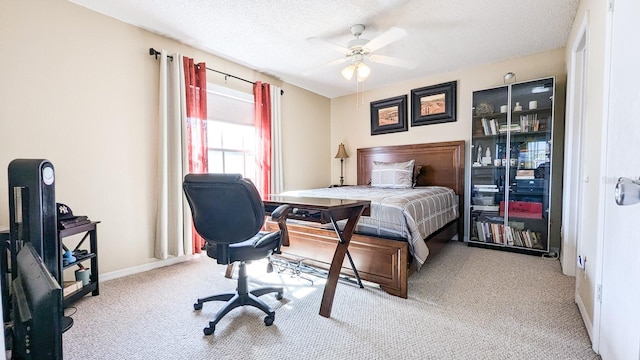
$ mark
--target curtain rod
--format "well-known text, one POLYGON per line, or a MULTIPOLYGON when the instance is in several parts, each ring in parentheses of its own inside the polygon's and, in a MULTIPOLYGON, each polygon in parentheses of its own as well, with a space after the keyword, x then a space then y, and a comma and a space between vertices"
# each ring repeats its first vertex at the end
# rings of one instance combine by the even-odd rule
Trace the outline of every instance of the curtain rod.
MULTIPOLYGON (((225 77, 231 77, 251 84, 255 85, 255 82, 232 75, 224 72, 220 71, 207 67, 206 69, 220 74, 225 75, 225 77)), ((161 55, 161 53, 153 48, 149 48, 149 55, 151 56, 155 56, 156 60, 158 59, 158 55, 161 55)), ((169 55, 166 56, 171 60, 173 60, 173 56, 169 55)), ((284 94, 284 90, 280 90, 282 96, 284 94)))

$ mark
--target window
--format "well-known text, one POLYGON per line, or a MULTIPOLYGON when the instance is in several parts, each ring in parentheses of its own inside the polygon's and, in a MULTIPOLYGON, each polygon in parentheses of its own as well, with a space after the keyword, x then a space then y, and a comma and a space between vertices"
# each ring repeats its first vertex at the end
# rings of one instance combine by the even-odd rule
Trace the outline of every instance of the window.
POLYGON ((210 173, 239 173, 253 181, 256 179, 255 150, 254 105, 253 95, 240 92, 208 83, 207 87, 208 121, 207 126, 208 148, 208 168, 210 173))

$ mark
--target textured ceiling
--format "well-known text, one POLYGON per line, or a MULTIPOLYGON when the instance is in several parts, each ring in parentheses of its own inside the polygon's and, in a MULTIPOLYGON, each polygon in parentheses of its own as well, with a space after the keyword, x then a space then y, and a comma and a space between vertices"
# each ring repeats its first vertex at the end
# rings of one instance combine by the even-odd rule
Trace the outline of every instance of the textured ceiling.
POLYGON ((309 38, 318 37, 345 47, 354 38, 349 29, 352 24, 365 24, 363 38, 371 39, 394 26, 406 30, 407 36, 378 50, 374 53, 414 61, 418 65, 412 70, 369 62, 372 71, 364 86, 371 89, 414 78, 523 56, 565 46, 566 41, 580 0, 319 0, 274 0, 270 1, 244 0, 68 0, 75 3, 120 20, 181 42, 278 78, 286 82, 331 98, 357 92, 355 79, 348 81, 341 77, 340 71, 346 64, 320 66, 344 56, 332 47, 312 42, 309 38))

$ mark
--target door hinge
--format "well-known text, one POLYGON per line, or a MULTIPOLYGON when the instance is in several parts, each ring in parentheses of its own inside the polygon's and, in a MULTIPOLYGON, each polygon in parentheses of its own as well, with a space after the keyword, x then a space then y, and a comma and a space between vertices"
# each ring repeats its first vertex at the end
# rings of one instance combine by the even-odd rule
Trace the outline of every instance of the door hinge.
POLYGON ((602 288, 601 284, 597 284, 597 288, 596 289, 597 293, 596 294, 596 298, 597 302, 601 303, 602 301, 602 288))
POLYGON ((614 0, 608 0, 607 7, 609 8, 607 9, 609 12, 613 12, 614 8, 614 0))

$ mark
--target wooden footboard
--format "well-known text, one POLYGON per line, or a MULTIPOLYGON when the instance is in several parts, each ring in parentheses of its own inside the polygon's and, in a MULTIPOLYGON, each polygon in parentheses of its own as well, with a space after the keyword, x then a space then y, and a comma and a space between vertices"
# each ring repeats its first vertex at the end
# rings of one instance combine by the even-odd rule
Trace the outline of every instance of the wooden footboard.
MULTIPOLYGON (((414 270, 410 267, 411 257, 406 241, 393 240, 358 234, 354 234, 349 245, 349 250, 361 279, 380 285, 381 289, 392 295, 407 298, 408 294, 408 278, 414 270)), ((294 260, 304 260, 305 264, 322 269, 328 270, 336 248, 337 237, 334 231, 319 228, 298 223, 287 223, 290 246, 281 248, 282 252, 282 257, 294 260)), ((428 238, 427 242, 430 252, 428 261, 458 232, 458 220, 451 222, 428 238)), ((345 257, 341 273, 350 276, 355 276, 348 261, 345 257)), ((267 221, 265 226, 268 231, 279 231, 277 222, 267 221)))
MULTIPOLYGON (((407 298, 407 287, 409 252, 407 242, 383 239, 364 235, 354 234, 349 245, 349 250, 360 277, 364 280, 378 284, 384 290, 392 295, 407 298)), ((334 231, 295 224, 288 224, 290 246, 282 248, 282 257, 298 260, 303 258, 305 264, 328 270, 336 248, 337 237, 334 231)), ((342 273, 350 276, 354 275, 348 260, 344 260, 342 268, 342 273)), ((269 221, 265 224, 268 231, 278 231, 278 223, 269 221)))

